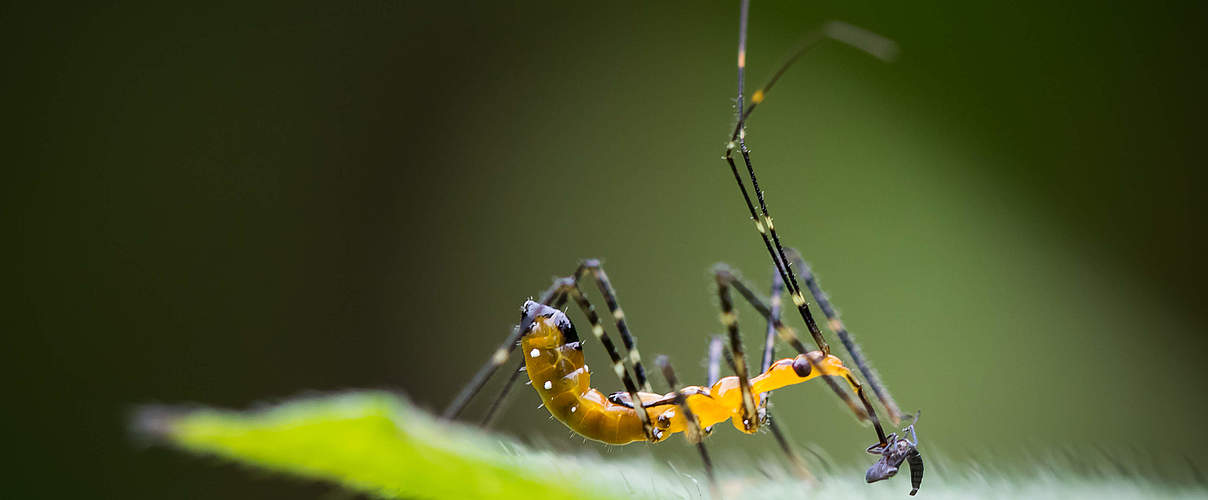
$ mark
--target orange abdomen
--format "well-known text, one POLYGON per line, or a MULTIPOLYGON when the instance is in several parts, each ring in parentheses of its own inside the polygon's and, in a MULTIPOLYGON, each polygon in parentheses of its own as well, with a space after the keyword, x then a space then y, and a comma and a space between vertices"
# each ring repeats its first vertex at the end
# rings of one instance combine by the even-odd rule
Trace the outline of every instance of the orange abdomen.
POLYGON ((611 402, 600 392, 590 387, 590 372, 583 359, 583 353, 577 341, 567 343, 554 318, 537 318, 530 333, 522 338, 521 344, 528 376, 549 413, 568 427, 586 438, 611 444, 622 444, 644 440, 641 424, 634 408, 611 402))
MULTIPOLYGON (((573 326, 564 313, 541 305, 542 316, 535 317, 529 330, 520 341, 529 380, 551 415, 585 438, 611 444, 623 444, 646 440, 637 410, 627 405, 613 402, 600 392, 590 387, 590 372, 584 361, 583 352, 573 326)), ((702 427, 708 427, 729 419, 741 432, 751 432, 743 422, 741 395, 738 376, 722 377, 711 388, 692 386, 681 388, 687 396, 685 400, 702 427)), ((765 372, 750 379, 752 393, 756 395, 809 380, 821 375, 849 377, 850 373, 837 357, 816 351, 777 361, 765 372)), ((673 393, 666 395, 640 392, 636 395, 648 406, 644 409, 654 426, 655 443, 685 430, 686 421, 673 402, 673 393)))

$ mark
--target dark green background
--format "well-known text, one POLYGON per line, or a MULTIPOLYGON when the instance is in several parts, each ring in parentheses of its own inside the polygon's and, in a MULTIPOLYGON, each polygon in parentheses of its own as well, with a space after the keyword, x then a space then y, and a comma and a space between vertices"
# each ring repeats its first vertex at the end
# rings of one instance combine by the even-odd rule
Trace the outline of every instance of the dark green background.
MULTIPOLYGON (((603 257, 645 355, 671 354, 685 380, 700 383, 706 335, 720 331, 708 269, 723 260, 766 288, 769 264, 719 156, 732 122, 736 3, 584 4, 343 3, 339 4, 9 6, 4 15, 10 152, 8 195, 15 226, 9 398, 16 485, 44 494, 114 497, 308 497, 330 490, 139 445, 125 431, 127 411, 152 401, 246 407, 312 391, 373 387, 402 390, 423 406, 439 410, 507 332, 522 301, 587 257, 603 257)), ((926 410, 919 429, 928 453, 989 466, 1028 466, 1065 451, 1125 453, 1154 477, 1187 478, 1208 441, 1196 425, 1205 409, 1204 187, 1205 4, 889 2, 756 2, 752 9, 749 65, 753 82, 762 82, 802 33, 826 19, 841 19, 892 37, 904 50, 896 63, 884 64, 837 44, 818 50, 793 69, 750 122, 750 141, 778 226, 789 244, 802 248, 904 408, 926 410)), ((869 436, 816 384, 778 392, 775 411, 798 443, 815 442, 841 464, 861 463, 869 436)), ((550 419, 527 389, 516 393, 497 429, 561 451, 596 450, 550 419)), ((776 457, 772 439, 721 429, 712 437, 721 464, 776 457)), ((689 447, 673 444, 604 449, 610 459, 649 454, 694 467, 689 447)), ((751 344, 762 327, 741 309, 751 344)), ((595 384, 609 392, 620 385, 600 371, 595 384)), ((591 342, 588 362, 605 364, 599 344, 591 342)))

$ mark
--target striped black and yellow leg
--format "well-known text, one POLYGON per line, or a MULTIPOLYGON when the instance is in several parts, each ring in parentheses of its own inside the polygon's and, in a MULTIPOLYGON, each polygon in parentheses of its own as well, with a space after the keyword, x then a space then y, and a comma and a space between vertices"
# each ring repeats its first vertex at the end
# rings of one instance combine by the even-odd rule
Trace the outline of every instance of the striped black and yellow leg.
MULTIPOLYGON (((750 216, 753 220, 768 252, 784 282, 789 284, 790 293, 818 348, 824 353, 829 353, 829 347, 823 338, 810 311, 799 291, 794 289, 796 280, 789 267, 781 264, 781 261, 769 235, 768 227, 771 223, 770 217, 764 222, 756 212, 745 184, 742 180, 732 154, 732 149, 727 149, 725 159, 731 168, 734 177, 748 208, 750 216)), ((758 191, 758 184, 753 187, 758 191)), ((745 152, 745 143, 742 146, 745 152)), ((759 195, 762 201, 762 194, 759 195)))
POLYGON ((647 392, 653 392, 639 354, 635 338, 630 331, 623 311, 618 304, 615 290, 598 259, 588 259, 583 262, 576 274, 577 279, 581 282, 584 273, 590 271, 604 299, 607 306, 615 321, 622 343, 626 349, 630 364, 633 368, 635 380, 640 390, 647 392))
MULTIPOLYGON (((759 298, 740 280, 727 270, 718 268, 714 271, 719 285, 723 284, 728 287, 732 287, 740 293, 755 310, 767 320, 772 322, 778 336, 792 347, 799 353, 805 353, 809 352, 794 330, 786 325, 778 318, 772 316, 770 308, 759 298)), ((860 420, 867 420, 867 415, 850 397, 844 389, 829 377, 821 377, 827 384, 849 407, 860 420)), ((814 365, 814 360, 810 358, 810 362, 813 369, 821 369, 814 365)))
POLYGON ((678 379, 666 355, 661 355, 656 358, 656 362, 668 384, 674 392, 674 402, 683 414, 687 423, 685 437, 696 446, 703 461, 711 492, 713 498, 720 498, 712 462, 703 441, 704 433, 696 416, 686 402, 686 395, 681 391, 678 379))
POLYGON ((763 212, 762 217, 755 209, 745 184, 742 180, 730 149, 727 150, 725 159, 730 167, 748 208, 750 215, 773 262, 787 287, 791 297, 819 350, 828 355, 830 350, 800 290, 795 276, 790 266, 786 265, 787 260, 783 258, 783 249, 771 218, 767 213, 762 191, 760 190, 749 162, 749 155, 744 142, 739 143, 752 180, 752 189, 756 192, 763 212))
MULTIPOLYGON (((734 288, 755 309, 769 321, 773 322, 779 337, 800 353, 804 354, 809 351, 800 340, 792 329, 784 325, 779 319, 772 316, 770 307, 766 304, 744 283, 729 272, 718 272, 718 282, 734 288)), ((886 443, 886 437, 874 409, 864 393, 862 385, 853 377, 849 376, 845 379, 854 389, 863 408, 853 401, 845 390, 830 377, 821 377, 848 406, 859 419, 869 421, 873 424, 881 443, 886 443)), ((812 368, 817 369, 812 358, 807 357, 810 361, 812 368)))
MULTIPOLYGON (((506 338, 479 369, 468 383, 462 388, 454 399, 442 413, 442 419, 453 419, 457 417, 497 370, 501 366, 506 363, 511 353, 515 349, 520 338, 530 325, 524 324, 517 324, 506 338)), ((539 302, 543 304, 547 304, 559 299, 556 297, 562 293, 563 285, 557 282, 541 295, 539 302)))
POLYGON ((737 314, 734 310, 729 292, 730 288, 723 275, 728 275, 729 271, 719 266, 715 271, 715 278, 721 310, 720 320, 727 331, 731 351, 734 358, 734 371, 738 378, 743 403, 742 410, 744 432, 753 433, 758 429, 759 421, 756 404, 751 389, 745 351, 738 329, 737 314))
POLYGON ((745 53, 749 0, 744 0, 741 7, 738 54, 737 119, 734 129, 723 153, 723 158, 729 166, 753 221, 773 262, 787 287, 792 299, 819 349, 827 355, 830 351, 807 305, 790 265, 768 209, 764 191, 760 189, 746 142, 745 123, 757 105, 761 103, 781 76, 803 55, 823 41, 829 39, 844 43, 883 59, 891 59, 896 53, 896 44, 873 33, 846 24, 831 22, 807 34, 799 46, 772 76, 768 83, 752 94, 749 107, 744 107, 745 53), (740 153, 759 206, 757 211, 734 158, 735 149, 740 153))
MULTIPOLYGON (((813 481, 814 477, 809 471, 804 461, 793 449, 766 407, 761 406, 760 410, 762 417, 761 423, 766 422, 771 430, 781 450, 785 454, 792 472, 801 479, 813 481)), ((720 364, 719 356, 714 353, 723 353, 728 365, 732 370, 735 364, 734 359, 729 350, 719 349, 715 351, 711 349, 709 361, 710 372, 719 368, 720 364)), ((721 346, 722 336, 715 336, 711 345, 721 346)), ((766 404, 768 398, 762 398, 760 404, 766 404)), ((710 386, 718 380, 710 379, 710 386)))
MULTIPOLYGON (((614 371, 625 387, 632 401, 639 409, 643 409, 641 400, 637 393, 637 386, 627 370, 619 353, 604 329, 597 313, 578 285, 578 278, 585 267, 581 266, 574 276, 555 280, 554 284, 542 294, 539 303, 561 307, 569 299, 574 301, 587 318, 591 326, 593 334, 603 346, 611 359, 614 371)), ((456 418, 470 401, 481 389, 498 368, 505 363, 520 338, 530 325, 518 324, 504 342, 461 391, 443 414, 443 418, 449 419, 456 418)), ((510 390, 511 385, 519 378, 515 372, 494 400, 483 423, 488 423, 510 390)), ((645 411, 637 411, 647 439, 656 440, 653 428, 645 411)), ((615 304, 615 294, 613 294, 613 304, 615 304)))
POLYGON ((789 249, 789 256, 799 269, 807 287, 811 293, 815 302, 822 311, 827 319, 829 327, 839 338, 850 356, 887 412, 893 424, 897 425, 903 416, 895 400, 881 381, 879 375, 865 358, 860 347, 856 342, 841 320, 839 314, 830 301, 829 296, 821 289, 816 277, 799 252, 793 249, 789 249))

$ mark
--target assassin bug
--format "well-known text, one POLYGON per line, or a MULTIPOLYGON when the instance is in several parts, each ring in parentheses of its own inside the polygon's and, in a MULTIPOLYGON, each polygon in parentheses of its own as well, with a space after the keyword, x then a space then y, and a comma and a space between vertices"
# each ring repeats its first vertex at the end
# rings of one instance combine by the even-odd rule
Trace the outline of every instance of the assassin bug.
POLYGON ((607 274, 598 260, 586 260, 569 276, 558 279, 536 300, 528 300, 521 309, 521 320, 443 413, 445 418, 455 418, 519 345, 523 359, 482 420, 488 423, 515 380, 525 374, 552 416, 585 438, 616 445, 640 441, 658 443, 681 431, 699 449, 712 485, 712 465, 702 439, 714 425, 729 420, 739 431, 750 434, 767 424, 796 472, 808 478, 807 469, 769 416, 768 402, 771 391, 820 377, 860 420, 871 422, 878 439, 867 451, 883 455, 865 477, 870 482, 892 477, 903 460, 910 460, 916 492, 922 469, 916 442, 885 435, 877 414, 857 376, 832 354, 811 312, 798 281, 797 272, 869 386, 895 424, 902 418, 899 408, 866 360, 800 255, 782 245, 755 175, 746 143, 745 122, 784 73, 801 56, 824 40, 836 40, 882 58, 893 52, 895 44, 876 35, 843 23, 829 23, 811 34, 744 107, 743 90, 749 0, 742 1, 738 57, 738 119, 722 156, 731 170, 747 208, 775 268, 770 299, 766 302, 724 265, 713 269, 728 345, 719 336, 710 342, 708 386, 680 386, 668 358, 660 355, 656 363, 673 392, 662 394, 653 391, 635 341, 607 274), (561 309, 570 301, 586 316, 593 337, 602 345, 624 390, 607 395, 591 387, 591 372, 584 361, 582 344, 574 324, 561 309), (759 374, 750 376, 730 291, 734 290, 768 322, 759 374), (606 331, 600 316, 580 285, 590 276, 603 297, 626 352, 624 358, 606 331), (818 349, 810 350, 801 341, 795 330, 781 322, 781 291, 787 291, 818 349), (783 339, 798 355, 774 361, 775 338, 783 339), (740 154, 758 203, 758 212, 735 160, 735 150, 740 154), (734 373, 731 377, 719 377, 723 354, 734 373), (856 393, 854 400, 842 384, 856 393))

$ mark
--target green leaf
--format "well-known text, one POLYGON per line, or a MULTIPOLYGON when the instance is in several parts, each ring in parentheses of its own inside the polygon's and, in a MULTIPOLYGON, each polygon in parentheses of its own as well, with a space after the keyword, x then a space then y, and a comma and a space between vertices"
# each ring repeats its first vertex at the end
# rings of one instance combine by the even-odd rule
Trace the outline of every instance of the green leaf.
MULTIPOLYGON (((295 400, 264 409, 244 412, 205 409, 143 408, 133 422, 139 432, 193 453, 215 456, 298 477, 325 480, 384 498, 582 498, 586 499, 709 498, 703 474, 691 464, 664 465, 645 459, 604 460, 529 449, 511 440, 454 423, 443 422, 394 395, 381 392, 356 392, 295 400)), ((948 465, 924 449, 928 467, 919 498, 965 498, 987 496, 1022 498, 1202 498, 1205 494, 1203 477, 1182 484, 1146 479, 1109 456, 1092 455, 1077 467, 1089 471, 1073 475, 1070 464, 1041 463, 1031 472, 986 473, 981 464, 948 465)), ((864 485, 862 471, 841 469, 821 477, 817 484, 787 477, 779 463, 757 472, 752 465, 735 466, 722 459, 719 481, 724 498, 907 498, 909 475, 873 485, 864 485)))
POLYGON ((135 424, 140 430, 196 453, 213 455, 297 476, 334 481, 352 489, 388 498, 616 498, 627 495, 612 486, 581 481, 583 470, 578 460, 560 464, 548 454, 530 452, 460 426, 441 422, 387 393, 367 392, 292 401, 264 410, 245 412, 222 411, 206 409, 186 411, 151 407, 140 411, 135 424), (517 448, 521 453, 507 453, 505 446, 517 448))

